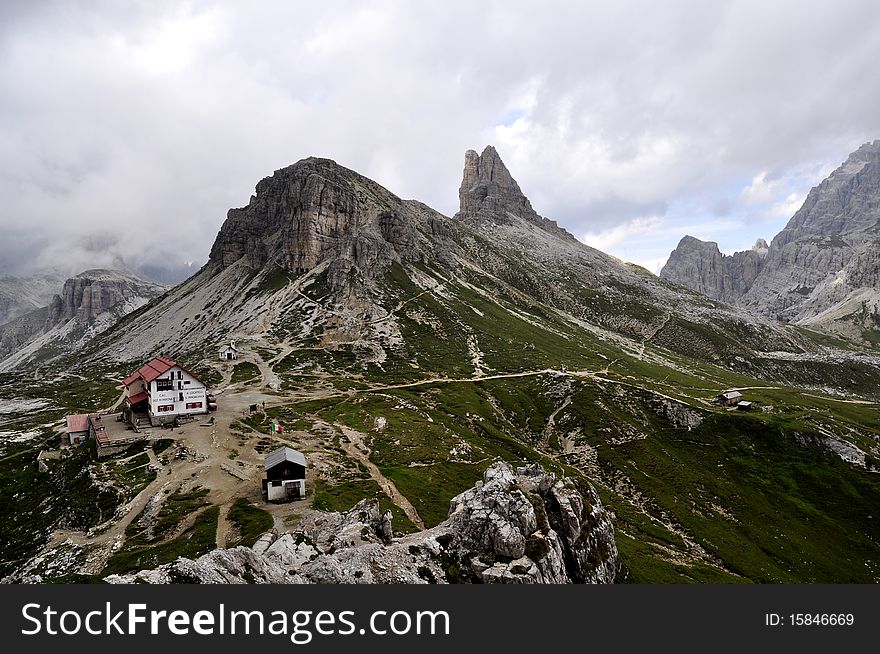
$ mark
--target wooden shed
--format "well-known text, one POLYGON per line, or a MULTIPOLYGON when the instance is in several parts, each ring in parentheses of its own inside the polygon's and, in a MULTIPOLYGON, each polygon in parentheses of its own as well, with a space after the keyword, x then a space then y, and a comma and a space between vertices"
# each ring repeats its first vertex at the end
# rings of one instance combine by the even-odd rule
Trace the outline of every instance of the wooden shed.
POLYGON ((302 498, 305 494, 306 462, 305 456, 301 452, 285 446, 277 449, 266 455, 264 460, 265 478, 262 482, 263 496, 266 501, 285 501, 302 498))

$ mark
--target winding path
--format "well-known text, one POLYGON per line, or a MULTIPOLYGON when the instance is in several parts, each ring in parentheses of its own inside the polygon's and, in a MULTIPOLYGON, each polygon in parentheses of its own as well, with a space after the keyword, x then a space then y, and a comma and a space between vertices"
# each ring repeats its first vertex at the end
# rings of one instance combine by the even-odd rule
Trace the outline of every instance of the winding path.
POLYGON ((369 455, 371 451, 364 441, 364 434, 339 423, 334 424, 345 436, 347 440, 341 443, 343 448, 347 454, 365 466, 368 470, 371 478, 375 480, 395 505, 402 509, 411 522, 421 530, 425 530, 425 524, 415 508, 407 498, 400 492, 392 481, 385 477, 375 464, 371 461, 369 455))

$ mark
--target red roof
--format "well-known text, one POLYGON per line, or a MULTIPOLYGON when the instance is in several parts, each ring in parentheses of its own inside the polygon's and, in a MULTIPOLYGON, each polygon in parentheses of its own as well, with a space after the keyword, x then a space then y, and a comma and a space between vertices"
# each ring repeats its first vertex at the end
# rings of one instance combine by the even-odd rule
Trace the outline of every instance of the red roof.
POLYGON ((89 430, 88 422, 89 414, 72 414, 67 417, 67 432, 69 433, 84 432, 89 430))
POLYGON ((132 406, 146 400, 148 398, 148 394, 144 391, 133 396, 126 398, 128 403, 132 406))
MULTIPOLYGON (((128 386, 138 379, 142 379, 145 383, 149 383, 172 368, 179 365, 176 362, 167 357, 161 355, 156 357, 123 380, 123 385, 128 386)), ((197 379, 199 379, 190 372, 186 371, 192 376, 197 379)))

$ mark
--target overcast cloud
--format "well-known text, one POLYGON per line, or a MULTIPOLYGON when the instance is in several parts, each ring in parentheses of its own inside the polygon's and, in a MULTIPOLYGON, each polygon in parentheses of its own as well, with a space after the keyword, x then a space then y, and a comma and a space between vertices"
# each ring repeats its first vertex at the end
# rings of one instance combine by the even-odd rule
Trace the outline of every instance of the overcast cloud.
POLYGON ((464 150, 494 144, 536 209, 587 242, 656 270, 684 233, 718 241, 725 252, 748 247, 758 235, 770 238, 782 227, 809 190, 861 143, 880 137, 880 90, 875 73, 880 54, 880 2, 860 2, 411 2, 402 0, 369 2, 3 3, 0 7, 0 273, 24 274, 49 265, 71 271, 126 262, 130 267, 177 271, 187 262, 202 265, 229 207, 245 205, 259 179, 308 155, 327 156, 382 183, 400 196, 420 199, 449 215, 455 212, 464 150))

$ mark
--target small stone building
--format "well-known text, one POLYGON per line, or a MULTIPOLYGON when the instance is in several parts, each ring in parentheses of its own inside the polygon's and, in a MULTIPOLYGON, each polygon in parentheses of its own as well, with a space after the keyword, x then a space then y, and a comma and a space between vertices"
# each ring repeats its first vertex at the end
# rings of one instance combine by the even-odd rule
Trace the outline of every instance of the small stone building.
POLYGON ((79 445, 88 440, 90 433, 90 427, 89 420, 90 414, 72 414, 67 416, 66 420, 67 426, 67 432, 69 439, 70 445, 79 445))
POLYGON ((733 406, 739 403, 743 397, 740 391, 729 391, 722 393, 716 398, 715 402, 720 405, 726 407, 733 406))
POLYGON ((265 501, 287 501, 301 498, 305 496, 306 460, 302 453, 289 447, 281 447, 265 455, 264 466, 266 477, 262 482, 263 496, 265 501))
POLYGON ((235 360, 238 358, 238 350, 235 345, 235 341, 231 341, 228 345, 221 346, 219 349, 219 359, 224 361, 235 360))

